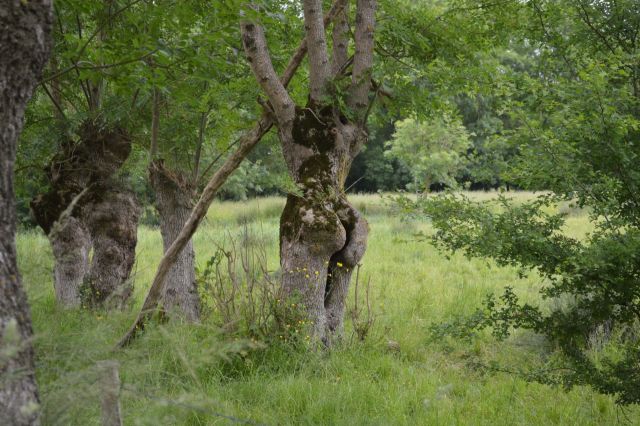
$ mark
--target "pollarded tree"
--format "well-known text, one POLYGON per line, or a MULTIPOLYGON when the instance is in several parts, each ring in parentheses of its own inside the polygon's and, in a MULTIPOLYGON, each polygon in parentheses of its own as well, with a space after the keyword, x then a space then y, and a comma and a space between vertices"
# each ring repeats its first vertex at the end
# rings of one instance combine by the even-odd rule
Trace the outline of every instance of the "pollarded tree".
POLYGON ((16 262, 15 236, 16 232, 16 217, 13 179, 17 140, 22 128, 25 108, 49 55, 52 20, 52 3, 47 0, 36 0, 25 2, 11 0, 0 4, 0 24, 2 28, 0 35, 0 233, 2 237, 0 244, 0 424, 27 425, 38 424, 38 397, 34 371, 33 352, 30 340, 32 336, 31 320, 26 297, 21 281, 16 262))
MULTIPOLYGON (((65 306, 79 306, 83 291, 90 305, 122 305, 131 294, 130 273, 134 264, 139 207, 134 194, 115 178, 132 151, 133 135, 126 121, 130 114, 123 106, 135 104, 134 89, 118 85, 118 74, 129 72, 124 66, 132 67, 155 51, 142 34, 124 18, 140 11, 138 2, 98 1, 79 3, 61 1, 56 4, 56 20, 53 57, 49 71, 40 82, 40 91, 52 102, 43 113, 55 117, 55 126, 43 129, 38 137, 57 147, 55 153, 45 168, 46 189, 32 199, 31 206, 37 223, 49 237, 55 258, 54 283, 57 301, 65 306), (67 214, 62 215, 71 205, 75 206, 67 214), (93 258, 88 256, 93 247, 93 258)), ((22 140, 26 145, 32 141, 22 140)))
MULTIPOLYGON (((243 123, 247 110, 238 106, 244 104, 253 106, 257 89, 249 81, 252 77, 235 45, 238 41, 237 10, 230 8, 221 8, 207 1, 191 0, 180 3, 181 12, 166 19, 175 9, 173 2, 155 2, 154 24, 148 26, 149 38, 163 42, 163 55, 151 57, 137 78, 146 82, 140 89, 152 94, 151 123, 151 142, 149 148, 149 180, 155 196, 154 203, 159 215, 163 244, 165 253, 175 240, 191 214, 199 181, 212 167, 200 165, 206 163, 212 165, 228 146, 229 134, 234 134, 243 123)), ((196 285, 195 268, 195 251, 190 238, 178 255, 166 278, 162 296, 163 309, 188 321, 199 320, 200 303, 196 285)))
POLYGON ((299 194, 289 194, 280 221, 280 247, 282 287, 286 295, 299 297, 313 326, 314 337, 327 343, 332 335, 340 333, 343 324, 344 306, 352 273, 365 254, 368 231, 367 221, 348 201, 344 192, 344 184, 353 160, 367 140, 366 122, 369 108, 373 59, 376 0, 357 0, 356 6, 353 57, 349 55, 350 28, 349 21, 349 1, 338 1, 344 6, 332 32, 333 49, 331 61, 323 19, 322 0, 303 0, 303 8, 309 63, 309 96, 306 106, 297 106, 274 70, 257 6, 247 11, 247 17, 241 24, 243 44, 254 74, 269 101, 268 107, 275 117, 278 133, 289 172, 299 189, 299 194), (338 95, 340 82, 350 68, 351 76, 344 101, 338 95))

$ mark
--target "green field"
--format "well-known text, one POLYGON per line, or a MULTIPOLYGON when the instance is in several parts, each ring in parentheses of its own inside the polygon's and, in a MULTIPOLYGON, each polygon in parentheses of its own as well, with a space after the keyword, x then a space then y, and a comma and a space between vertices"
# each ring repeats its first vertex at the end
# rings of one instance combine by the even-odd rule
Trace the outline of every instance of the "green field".
MULTIPOLYGON (((553 352, 540 337, 527 333, 517 333, 505 342, 497 342, 487 334, 470 341, 430 341, 429 325, 475 310, 485 295, 511 284, 524 299, 536 300, 539 284, 535 276, 519 280, 517 271, 456 255, 448 260, 428 243, 413 237, 419 231, 430 232, 427 222, 401 220, 379 196, 351 196, 354 205, 364 211, 371 228, 369 244, 360 274, 361 284, 371 279, 371 305, 376 322, 364 343, 352 337, 351 323, 347 320, 345 341, 328 352, 279 344, 252 349, 217 330, 214 318, 206 318, 199 326, 154 323, 145 335, 126 350, 113 351, 114 344, 129 326, 151 280, 163 248, 158 229, 140 227, 135 280, 135 307, 124 312, 63 311, 55 305, 52 281, 52 255, 47 241, 40 231, 25 231, 18 236, 19 263, 29 296, 34 324, 38 382, 41 390, 44 424, 100 424, 96 362, 105 359, 119 359, 123 384, 121 400, 126 425, 203 424, 228 424, 242 420, 259 424, 440 425, 505 425, 524 424, 605 425, 623 422, 640 423, 640 410, 619 410, 610 398, 579 387, 567 393, 561 389, 527 382, 510 374, 485 372, 471 367, 474 362, 498 361, 505 369, 535 368, 553 352)), ((243 231, 245 223, 256 239, 267 247, 269 268, 277 270, 278 218, 284 199, 264 198, 241 203, 224 202, 213 204, 207 219, 194 238, 198 264, 203 265, 219 245, 243 231)), ((578 237, 589 231, 587 216, 579 211, 570 211, 566 232, 578 237)), ((473 194, 478 199, 492 194, 473 194)))

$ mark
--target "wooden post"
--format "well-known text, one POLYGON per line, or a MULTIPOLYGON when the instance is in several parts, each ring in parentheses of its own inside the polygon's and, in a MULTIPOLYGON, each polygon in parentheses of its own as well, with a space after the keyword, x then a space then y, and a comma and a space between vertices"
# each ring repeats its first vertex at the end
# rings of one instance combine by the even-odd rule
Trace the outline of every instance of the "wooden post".
POLYGON ((101 410, 102 426, 123 426, 119 399, 120 389, 119 364, 117 361, 108 361, 101 361, 97 363, 100 376, 99 380, 101 393, 101 410))

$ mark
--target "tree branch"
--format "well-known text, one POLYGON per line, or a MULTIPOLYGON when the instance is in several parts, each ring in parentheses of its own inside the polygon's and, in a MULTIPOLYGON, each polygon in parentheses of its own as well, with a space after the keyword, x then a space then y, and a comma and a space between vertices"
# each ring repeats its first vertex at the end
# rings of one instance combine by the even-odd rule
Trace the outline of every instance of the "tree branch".
POLYGON ((151 139, 150 148, 149 152, 150 164, 154 162, 157 156, 158 148, 159 125, 160 117, 160 91, 156 88, 154 88, 153 93, 152 117, 151 126, 151 139))
POLYGON ((329 61, 325 30, 322 17, 322 0, 303 0, 304 19, 306 38, 308 46, 309 65, 310 95, 311 101, 316 104, 321 104, 326 95, 327 84, 331 76, 331 70, 329 61))
MULTIPOLYGON (((134 0, 116 11, 110 15, 108 20, 100 24, 85 42, 81 47, 76 56, 76 59, 73 64, 66 68, 54 74, 55 75, 47 76, 38 83, 41 84, 47 82, 64 74, 68 72, 78 68, 78 64, 82 56, 89 45, 93 40, 97 36, 103 31, 107 24, 109 24, 112 19, 121 13, 143 0, 134 0)), ((82 38, 80 34, 80 39, 82 38)))
POLYGON ((275 72, 267 46, 266 40, 263 27, 255 22, 247 21, 242 21, 241 26, 243 46, 252 70, 258 82, 267 96, 275 112, 277 120, 281 126, 285 125, 293 120, 295 114, 294 103, 289 94, 275 72))
POLYGON ((55 115, 58 115, 58 119, 62 119, 62 120, 66 121, 66 116, 58 100, 54 95, 50 92, 45 84, 42 85, 42 86, 46 94, 50 99, 55 107, 58 113, 55 115))
POLYGON ((374 34, 376 22, 376 18, 377 0, 357 0, 356 24, 355 33, 355 49, 351 89, 350 87, 349 105, 356 113, 358 116, 362 117, 368 106, 368 98, 371 85, 374 45, 374 34))
POLYGON ((332 32, 333 50, 333 54, 332 73, 334 77, 338 76, 341 72, 349 59, 348 51, 350 26, 349 25, 349 16, 350 2, 347 0, 345 6, 338 15, 334 23, 332 32))
MULTIPOLYGON (((306 37, 290 61, 281 78, 281 81, 285 87, 287 86, 293 77, 297 68, 297 64, 299 64, 307 53, 307 44, 306 37)), ((349 0, 336 0, 335 2, 325 16, 323 23, 326 28, 331 22, 335 20, 337 16, 347 4, 349 0)))

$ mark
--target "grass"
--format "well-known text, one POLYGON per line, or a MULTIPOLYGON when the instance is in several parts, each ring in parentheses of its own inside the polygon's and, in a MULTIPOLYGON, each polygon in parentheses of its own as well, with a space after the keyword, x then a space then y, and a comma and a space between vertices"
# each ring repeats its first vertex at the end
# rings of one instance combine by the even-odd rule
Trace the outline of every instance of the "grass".
MULTIPOLYGON (((610 399, 581 386, 567 393, 560 389, 527 382, 505 373, 488 374, 471 368, 470 361, 497 361, 510 368, 535 367, 550 350, 538 336, 520 332, 501 344, 485 335, 469 342, 448 341, 434 343, 429 340, 428 325, 474 310, 485 295, 512 284, 523 299, 536 300, 538 283, 535 277, 519 279, 515 270, 457 256, 447 259, 426 242, 417 241, 413 236, 417 231, 429 231, 428 223, 401 220, 379 196, 352 196, 353 203, 366 213, 372 231, 361 274, 372 283, 372 305, 376 320, 372 333, 364 343, 350 338, 328 353, 274 343, 257 350, 254 343, 223 336, 210 319, 197 326, 178 324, 152 324, 143 337, 127 350, 112 351, 114 344, 130 324, 152 278, 162 252, 159 230, 141 226, 135 275, 135 306, 124 312, 65 311, 56 306, 53 292, 51 251, 43 234, 32 230, 18 236, 19 261, 32 309, 37 359, 37 376, 42 396, 44 424, 79 425, 100 424, 96 362, 107 358, 119 360, 123 385, 121 401, 126 425, 184 424, 189 425, 230 424, 245 420, 260 424, 439 425, 526 425, 530 424, 589 425, 615 424, 626 419, 639 424, 640 412, 635 408, 621 412, 610 399), (399 350, 390 350, 388 341, 398 342, 399 350)), ((221 202, 213 205, 207 219, 194 238, 198 264, 203 265, 227 236, 238 234, 247 222, 268 250, 270 269, 277 270, 278 218, 284 199, 264 198, 242 203, 221 202)), ((571 211, 566 232, 579 237, 589 230, 586 215, 571 211)), ((480 200, 493 195, 472 194, 480 200)), ((513 196, 525 199, 531 195, 520 193, 513 196)))

